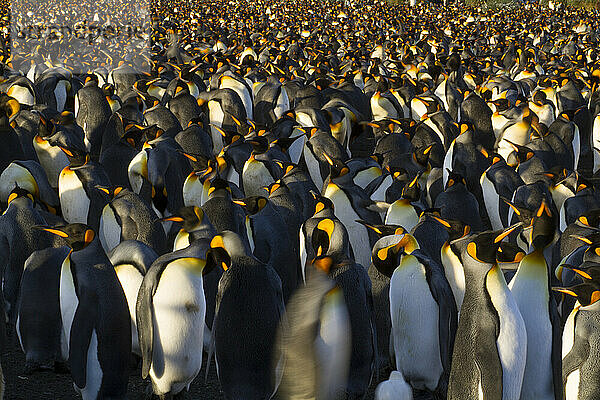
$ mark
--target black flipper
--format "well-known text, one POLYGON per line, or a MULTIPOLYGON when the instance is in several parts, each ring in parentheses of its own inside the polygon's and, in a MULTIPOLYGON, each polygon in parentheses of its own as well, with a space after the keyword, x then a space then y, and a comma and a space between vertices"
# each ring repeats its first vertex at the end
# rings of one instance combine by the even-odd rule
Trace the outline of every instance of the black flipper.
POLYGON ((69 361, 72 377, 75 384, 80 388, 84 388, 86 384, 87 363, 88 351, 91 341, 92 334, 98 314, 97 303, 98 305, 97 295, 94 293, 79 294, 79 304, 76 311, 71 328, 69 351, 69 361))

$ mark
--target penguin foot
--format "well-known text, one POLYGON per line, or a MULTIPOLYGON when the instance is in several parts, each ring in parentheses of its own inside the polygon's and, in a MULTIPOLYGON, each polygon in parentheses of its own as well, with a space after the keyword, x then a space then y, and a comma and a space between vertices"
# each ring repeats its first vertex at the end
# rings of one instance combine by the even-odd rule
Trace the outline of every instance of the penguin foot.
POLYGON ((38 371, 44 371, 53 370, 53 363, 52 361, 46 362, 30 361, 26 361, 25 364, 24 368, 23 375, 30 375, 38 371))

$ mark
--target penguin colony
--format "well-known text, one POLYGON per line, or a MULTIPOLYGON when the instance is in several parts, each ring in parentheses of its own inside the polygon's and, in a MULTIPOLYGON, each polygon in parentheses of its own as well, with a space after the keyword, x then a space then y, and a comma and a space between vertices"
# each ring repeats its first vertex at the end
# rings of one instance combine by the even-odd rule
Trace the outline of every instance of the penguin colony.
POLYGON ((10 337, 16 338, 26 357, 25 373, 33 380, 38 370, 69 370, 75 389, 83 399, 127 399, 131 357, 148 383, 147 398, 183 398, 205 362, 214 358, 221 389, 225 399, 363 399, 374 386, 376 399, 599 400, 600 388, 600 72, 598 11, 563 8, 560 13, 535 5, 489 11, 459 6, 420 5, 413 10, 403 5, 323 2, 215 2, 154 5, 150 58, 130 49, 121 60, 107 59, 102 67, 76 73, 89 62, 84 55, 46 53, 38 47, 16 49, 26 62, 4 56, 0 89, 0 204, 0 256, 2 260, 2 309, 10 337))

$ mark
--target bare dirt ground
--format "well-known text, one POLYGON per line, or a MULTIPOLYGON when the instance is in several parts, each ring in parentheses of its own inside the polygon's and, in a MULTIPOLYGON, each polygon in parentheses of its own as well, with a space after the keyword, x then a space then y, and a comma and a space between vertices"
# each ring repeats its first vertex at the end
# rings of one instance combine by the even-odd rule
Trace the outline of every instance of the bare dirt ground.
MULTIPOLYGON (((13 333, 8 339, 1 359, 5 382, 5 400, 44 400, 48 399, 67 400, 76 400, 81 399, 74 390, 69 372, 61 374, 51 371, 37 372, 28 376, 22 375, 25 363, 25 358, 18 344, 18 340, 13 333)), ((224 399, 216 373, 214 360, 211 364, 207 382, 205 378, 206 358, 205 358, 201 372, 192 384, 187 398, 191 400, 201 399, 220 400, 224 399)), ((129 379, 129 400, 141 400, 145 398, 145 393, 148 381, 142 380, 139 367, 132 367, 129 379)), ((370 400, 374 398, 375 383, 373 383, 365 399, 370 400)), ((389 377, 389 371, 382 371, 379 377, 381 381, 389 377)), ((416 396, 414 400, 425 400, 431 397, 416 396)))

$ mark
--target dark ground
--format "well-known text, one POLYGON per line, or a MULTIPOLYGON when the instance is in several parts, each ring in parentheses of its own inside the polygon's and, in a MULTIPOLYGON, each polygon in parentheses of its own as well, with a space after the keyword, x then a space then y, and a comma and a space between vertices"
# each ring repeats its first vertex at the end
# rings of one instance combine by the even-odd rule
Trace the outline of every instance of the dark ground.
MULTIPOLYGON (((5 400, 44 400, 48 399, 67 400, 79 400, 80 398, 73 389, 70 373, 59 374, 52 371, 37 372, 28 376, 22 375, 26 359, 19 346, 17 337, 13 334, 8 338, 6 348, 1 357, 5 383, 5 400)), ((204 379, 206 368, 206 359, 205 357, 201 372, 192 384, 187 399, 192 400, 209 399, 224 400, 216 374, 214 359, 211 364, 207 383, 204 379)), ((128 389, 129 393, 128 400, 143 400, 147 384, 141 377, 139 367, 131 370, 128 389)), ((370 400, 374 399, 375 382, 371 387, 364 400, 370 400)), ((379 377, 381 381, 387 379, 390 371, 382 371, 379 377)), ((429 397, 415 396, 414 400, 422 400, 429 399, 429 397)))

